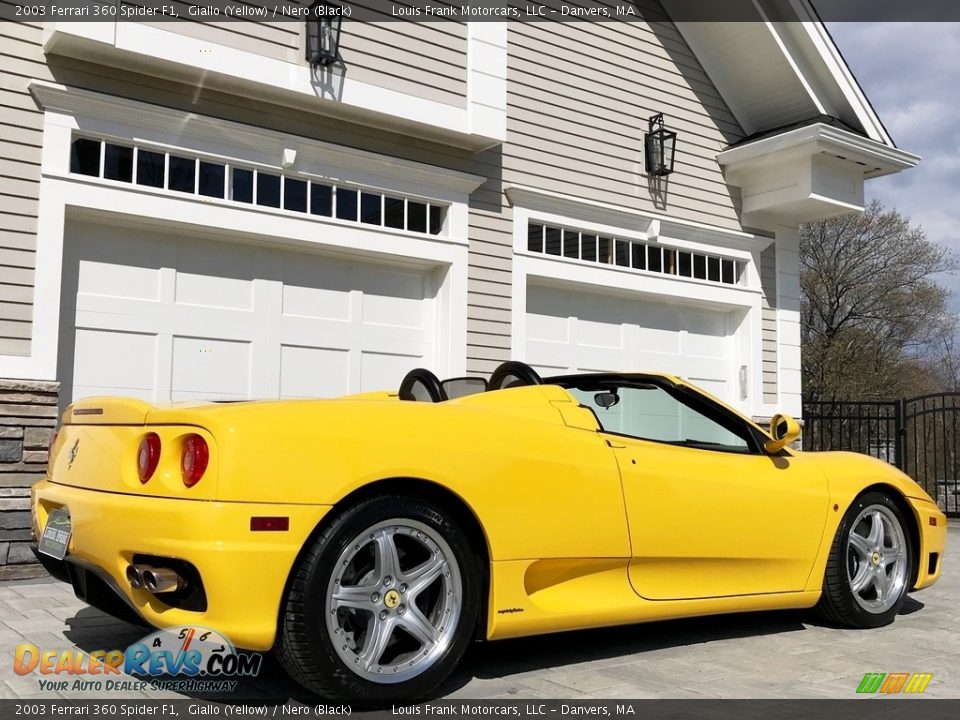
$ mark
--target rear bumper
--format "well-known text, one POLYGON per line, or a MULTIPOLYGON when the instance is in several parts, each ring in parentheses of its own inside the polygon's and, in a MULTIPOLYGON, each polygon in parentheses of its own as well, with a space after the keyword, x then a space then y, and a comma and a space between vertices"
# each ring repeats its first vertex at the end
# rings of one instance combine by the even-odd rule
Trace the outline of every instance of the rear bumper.
POLYGON ((37 529, 41 532, 51 511, 64 506, 70 511, 72 530, 66 565, 45 558, 54 576, 71 582, 80 598, 120 616, 125 604, 151 626, 162 628, 188 624, 209 627, 227 636, 238 648, 267 651, 274 643, 279 612, 287 579, 300 550, 330 507, 325 505, 262 504, 170 499, 96 491, 52 483, 45 480, 33 486, 32 505, 37 529), (146 590, 130 588, 125 573, 134 555, 154 555, 188 561, 198 570, 206 597, 206 609, 198 612, 169 606, 146 590), (250 518, 254 516, 288 516, 290 530, 282 532, 250 532, 250 518), (123 605, 111 604, 108 591, 117 594, 115 600, 123 605))
POLYGON ((946 545, 947 527, 947 518, 934 503, 922 499, 908 498, 909 502, 917 520, 920 538, 919 558, 917 580, 913 589, 921 589, 929 586, 938 580, 941 574, 946 545))

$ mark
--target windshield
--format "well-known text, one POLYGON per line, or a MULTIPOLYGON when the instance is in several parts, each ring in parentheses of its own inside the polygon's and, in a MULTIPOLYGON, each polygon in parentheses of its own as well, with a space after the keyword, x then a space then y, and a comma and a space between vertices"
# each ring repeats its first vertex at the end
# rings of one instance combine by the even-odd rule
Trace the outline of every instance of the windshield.
POLYGON ((593 410, 604 431, 651 441, 732 452, 752 452, 750 433, 746 426, 725 415, 723 410, 673 387, 667 388, 658 384, 643 382, 597 381, 578 386, 566 386, 581 404, 593 410))

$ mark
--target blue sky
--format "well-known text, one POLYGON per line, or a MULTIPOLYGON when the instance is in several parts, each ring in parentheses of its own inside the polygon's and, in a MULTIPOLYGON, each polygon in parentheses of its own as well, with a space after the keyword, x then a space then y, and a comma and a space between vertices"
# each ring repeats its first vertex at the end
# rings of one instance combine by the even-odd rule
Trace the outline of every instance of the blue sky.
MULTIPOLYGON (((866 192, 868 199, 874 198, 910 217, 913 224, 922 226, 928 237, 960 255, 960 23, 827 23, 828 27, 844 56, 898 147, 922 156, 923 160, 917 168, 893 176, 867 181, 866 192)), ((960 311, 960 274, 940 279, 954 293, 953 306, 960 311)))

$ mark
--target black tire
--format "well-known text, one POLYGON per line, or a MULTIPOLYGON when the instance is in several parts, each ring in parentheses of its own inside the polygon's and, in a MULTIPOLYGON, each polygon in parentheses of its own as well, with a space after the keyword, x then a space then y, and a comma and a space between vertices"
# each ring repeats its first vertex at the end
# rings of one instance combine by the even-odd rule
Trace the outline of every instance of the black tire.
POLYGON ((832 544, 823 582, 822 595, 815 609, 829 623, 852 628, 874 628, 889 625, 900 611, 913 581, 914 576, 912 539, 908 524, 897 504, 888 493, 877 491, 869 491, 857 497, 843 516, 832 544), (889 511, 899 524, 904 540, 904 561, 906 565, 906 579, 894 604, 881 612, 873 612, 863 607, 855 597, 848 574, 851 526, 863 510, 873 506, 879 506, 889 511))
POLYGON ((329 699, 376 704, 425 698, 442 683, 459 663, 474 634, 483 591, 478 559, 470 546, 469 539, 449 511, 431 502, 400 495, 391 495, 365 500, 343 511, 326 527, 307 549, 294 569, 280 619, 276 655, 287 673, 305 689, 329 699), (416 521, 430 528, 446 542, 459 567, 462 596, 457 623, 445 652, 419 675, 400 683, 372 682, 353 671, 338 654, 333 645, 325 614, 327 591, 340 557, 355 537, 379 523, 398 520, 416 521))

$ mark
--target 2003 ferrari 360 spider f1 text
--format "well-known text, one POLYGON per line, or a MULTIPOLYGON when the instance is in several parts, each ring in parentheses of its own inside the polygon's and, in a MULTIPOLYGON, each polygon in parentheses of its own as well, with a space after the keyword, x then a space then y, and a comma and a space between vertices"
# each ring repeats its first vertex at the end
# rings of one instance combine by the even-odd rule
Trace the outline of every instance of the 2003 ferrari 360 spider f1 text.
POLYGON ((369 393, 335 399, 155 406, 131 398, 91 398, 68 407, 52 451, 48 477, 33 488, 34 529, 43 563, 88 602, 161 628, 189 624, 214 628, 245 650, 274 650, 291 675, 308 689, 329 697, 398 700, 426 695, 452 671, 471 641, 744 610, 816 607, 835 624, 867 628, 891 623, 909 590, 931 585, 940 575, 946 532, 946 519, 922 488, 891 465, 849 453, 800 453, 788 447, 800 430, 789 416, 775 416, 769 432, 682 380, 662 374, 585 374, 542 379, 528 366, 511 361, 489 379, 460 378, 442 382, 426 370, 411 371, 397 393, 369 393))

